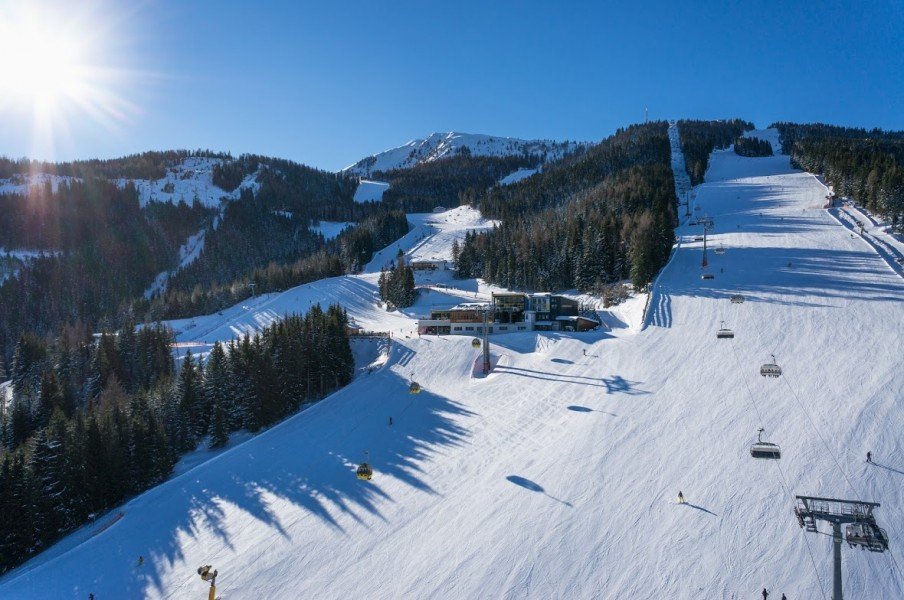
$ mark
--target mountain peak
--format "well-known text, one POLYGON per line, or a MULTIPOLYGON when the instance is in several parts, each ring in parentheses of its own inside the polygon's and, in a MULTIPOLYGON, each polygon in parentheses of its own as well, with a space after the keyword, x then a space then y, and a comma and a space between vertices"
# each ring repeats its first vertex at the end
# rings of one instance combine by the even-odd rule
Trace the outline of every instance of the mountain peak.
POLYGON ((574 142, 559 142, 551 140, 527 140, 506 137, 451 131, 447 132, 434 132, 422 139, 413 139, 401 146, 364 158, 342 170, 343 172, 367 178, 377 172, 408 168, 427 162, 451 156, 464 151, 476 156, 506 156, 526 153, 544 155, 546 161, 553 160, 576 150, 586 144, 574 142))

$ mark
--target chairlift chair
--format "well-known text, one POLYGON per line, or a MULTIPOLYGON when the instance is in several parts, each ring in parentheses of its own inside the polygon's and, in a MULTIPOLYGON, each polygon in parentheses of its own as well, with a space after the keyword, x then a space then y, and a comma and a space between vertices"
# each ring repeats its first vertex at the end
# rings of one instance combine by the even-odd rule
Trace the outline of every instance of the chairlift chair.
POLYGON ((694 239, 695 243, 696 242, 704 241, 704 237, 702 236, 695 236, 694 239))
POLYGON ((760 369, 760 374, 764 377, 774 378, 778 378, 782 374, 782 370, 780 366, 776 364, 774 355, 772 355, 772 362, 770 363, 763 364, 760 369))
POLYGON ((712 280, 714 279, 714 275, 710 273, 706 273, 701 276, 702 281, 703 280, 712 280))
POLYGON ((745 299, 744 295, 739 294, 735 294, 730 297, 731 303, 737 304, 744 303, 745 299))
POLYGON ((846 540, 852 548, 858 546, 874 552, 884 552, 888 547, 888 539, 887 532, 879 527, 873 522, 866 521, 848 524, 846 528, 845 535, 846 540))
POLYGON ((732 329, 724 327, 724 321, 722 321, 720 327, 720 328, 717 332, 717 339, 731 339, 735 337, 732 329))
POLYGON ((481 347, 481 342, 479 338, 473 338, 471 343, 472 347, 476 349, 481 347))
POLYGON ((716 248, 715 248, 714 252, 718 255, 723 255, 725 254, 725 250, 724 247, 720 246, 716 248))
POLYGON ((421 390, 421 386, 416 382, 412 381, 409 386, 409 393, 414 394, 419 394, 421 390))
POLYGON ((758 441, 751 445, 750 451, 752 458, 769 459, 780 459, 781 455, 779 445, 762 441, 761 437, 764 430, 763 428, 759 428, 758 433, 758 441))

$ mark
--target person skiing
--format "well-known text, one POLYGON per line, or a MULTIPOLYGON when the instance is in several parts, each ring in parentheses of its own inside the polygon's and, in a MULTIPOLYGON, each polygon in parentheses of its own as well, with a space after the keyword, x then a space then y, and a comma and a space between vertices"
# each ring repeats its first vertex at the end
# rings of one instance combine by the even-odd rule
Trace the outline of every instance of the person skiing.
POLYGON ((679 490, 678 497, 678 502, 681 503, 685 503, 685 500, 682 492, 680 491, 679 490))
POLYGON ((872 463, 871 455, 871 451, 868 451, 867 454, 866 462, 871 463, 872 463))
POLYGON ((766 588, 763 588, 762 594, 763 598, 763 600, 767 600, 769 594, 766 588))
POLYGON ((787 600, 786 596, 783 592, 781 599, 782 600, 787 600))
POLYGON ((389 422, 389 426, 392 426, 393 424, 393 420, 391 416, 389 418, 388 424, 389 422))
POLYGON ((583 355, 585 356, 587 355, 586 350, 587 349, 583 349, 583 355))
POLYGON ((138 559, 138 567, 140 567, 143 565, 144 559, 142 555, 140 555, 138 559))

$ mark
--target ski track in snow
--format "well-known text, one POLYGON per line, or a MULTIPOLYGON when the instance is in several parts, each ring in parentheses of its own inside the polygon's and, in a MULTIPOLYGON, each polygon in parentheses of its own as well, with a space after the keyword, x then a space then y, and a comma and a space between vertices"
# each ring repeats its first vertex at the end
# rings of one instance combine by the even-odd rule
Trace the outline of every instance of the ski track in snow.
POLYGON ((892 541, 885 555, 842 548, 846 597, 870 599, 904 598, 904 477, 901 349, 904 345, 904 283, 877 254, 820 208, 825 190, 812 175, 790 169, 787 156, 746 159, 729 151, 713 153, 706 183, 696 188, 696 205, 716 223, 711 242, 727 251, 709 258, 714 281, 700 280, 701 243, 692 241, 698 228, 678 227, 682 243, 658 281, 665 298, 655 309, 669 327, 630 327, 579 334, 521 333, 491 338, 500 365, 484 380, 469 376, 477 353, 466 336, 414 337, 412 317, 435 304, 488 295, 492 287, 434 271, 417 306, 389 314, 375 305, 377 272, 401 249, 413 258, 441 258, 468 228, 493 226, 465 208, 438 215, 410 215, 413 231, 375 256, 362 275, 329 279, 248 301, 221 314, 174 322, 180 341, 226 339, 317 302, 341 301, 360 325, 396 332, 384 363, 322 402, 126 503, 116 523, 73 546, 72 536, 0 580, 0 598, 182 598, 203 597, 207 589, 194 570, 209 563, 219 570, 218 591, 227 599, 285 597, 360 598, 755 598, 764 586, 776 597, 818 599, 831 590, 831 540, 799 529, 792 512, 793 494, 858 498, 882 503, 876 514, 892 541), (782 447, 782 461, 755 461, 747 454, 759 426, 782 447), (376 475, 369 484, 354 479, 354 466, 368 449, 376 475), (757 371, 773 352, 784 370, 782 379, 766 380, 757 371), (715 340, 721 320, 736 332, 734 341, 715 340), (412 375, 423 388, 418 396, 406 392, 412 375), (728 302, 738 291, 747 297, 742 305, 728 302), (674 503, 680 489, 689 503, 674 503), (863 463, 869 449, 877 464, 863 463))

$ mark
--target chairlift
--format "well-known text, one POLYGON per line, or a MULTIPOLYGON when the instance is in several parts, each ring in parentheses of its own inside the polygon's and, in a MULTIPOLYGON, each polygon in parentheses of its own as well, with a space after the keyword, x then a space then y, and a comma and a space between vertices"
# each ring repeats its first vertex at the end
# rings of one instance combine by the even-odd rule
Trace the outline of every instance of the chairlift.
POLYGON ((764 377, 774 378, 778 378, 782 374, 782 370, 780 366, 776 364, 774 355, 770 355, 772 356, 772 362, 770 363, 763 364, 760 369, 760 374, 764 377))
POLYGON ((717 339, 731 339, 735 337, 732 329, 724 327, 724 321, 721 321, 720 328, 717 332, 717 339))
POLYGON ((412 394, 419 394, 421 390, 421 386, 416 382, 412 381, 409 386, 409 392, 412 394))
POLYGON ((365 451, 365 461, 358 466, 356 470, 356 477, 360 480, 371 480, 373 475, 373 471, 371 465, 367 461, 369 453, 368 451, 365 451))
POLYGON ((706 273, 701 276, 702 281, 703 280, 712 280, 714 279, 714 275, 710 273, 706 273))
POLYGON ((704 241, 704 236, 695 236, 694 239, 695 243, 696 242, 704 241))
POLYGON ((718 255, 724 255, 725 253, 725 248, 720 245, 719 247, 715 248, 714 252, 718 255))
POLYGON ((873 552, 884 552, 888 547, 888 536, 886 531, 880 528, 873 522, 866 521, 848 524, 845 533, 846 540, 851 548, 859 546, 873 552))
POLYGON ((471 343, 472 347, 476 349, 481 347, 481 342, 479 338, 473 338, 471 343))
POLYGON ((745 299, 744 295, 738 294, 734 294, 736 295, 732 295, 730 299, 731 303, 738 304, 744 303, 745 299))
POLYGON ((752 458, 769 459, 781 459, 780 447, 776 444, 765 442, 761 439, 764 428, 759 428, 758 433, 758 441, 751 445, 750 451, 752 458))

